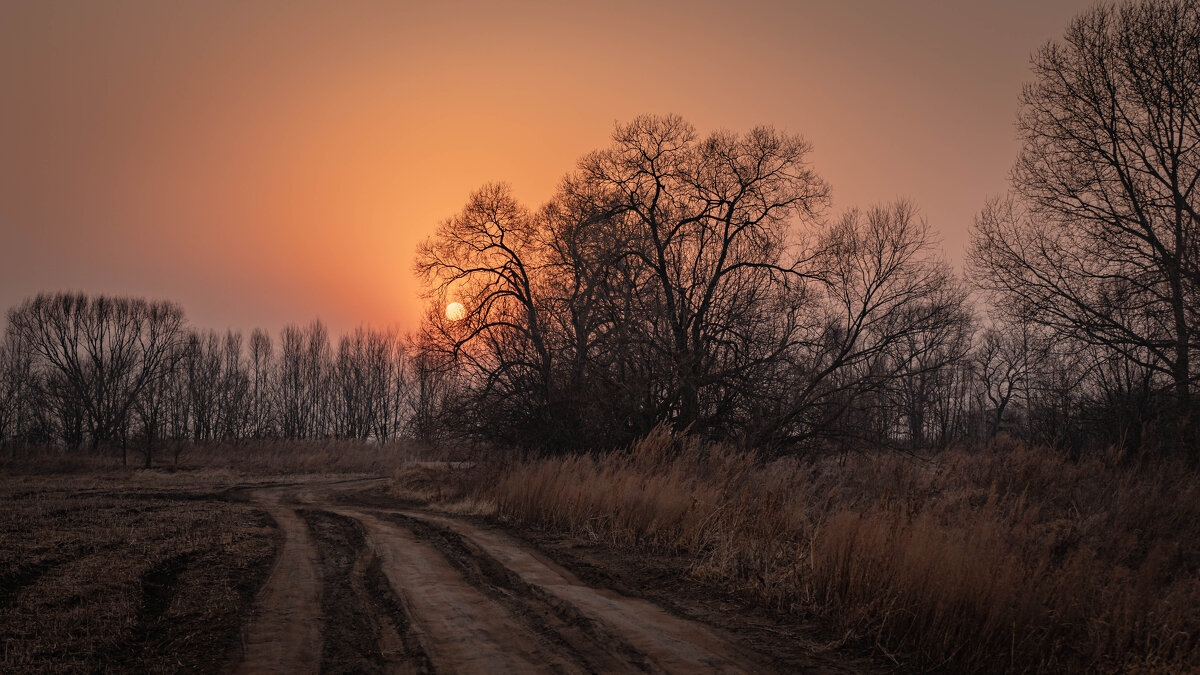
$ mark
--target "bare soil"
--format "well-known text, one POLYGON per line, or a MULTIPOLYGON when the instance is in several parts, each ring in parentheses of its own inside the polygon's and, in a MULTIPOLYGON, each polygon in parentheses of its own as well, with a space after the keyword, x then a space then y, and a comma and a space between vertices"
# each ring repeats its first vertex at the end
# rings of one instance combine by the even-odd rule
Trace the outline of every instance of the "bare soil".
POLYGON ((322 639, 322 614, 319 603, 322 590, 321 566, 317 559, 317 553, 308 535, 308 528, 293 509, 278 505, 280 492, 273 490, 261 491, 260 500, 278 524, 283 535, 283 544, 273 570, 259 598, 256 615, 245 630, 243 658, 235 673, 315 673, 320 662, 322 639))
POLYGON ((175 477, 158 486, 112 483, 27 490, 6 483, 4 496, 23 516, 5 519, 0 530, 0 670, 11 672, 102 670, 119 672, 544 673, 650 672, 669 673, 855 672, 879 669, 872 661, 850 659, 814 640, 804 629, 720 600, 690 584, 679 568, 661 567, 599 547, 510 531, 481 519, 450 515, 387 496, 379 478, 332 476, 238 482, 223 474, 208 481, 175 477))

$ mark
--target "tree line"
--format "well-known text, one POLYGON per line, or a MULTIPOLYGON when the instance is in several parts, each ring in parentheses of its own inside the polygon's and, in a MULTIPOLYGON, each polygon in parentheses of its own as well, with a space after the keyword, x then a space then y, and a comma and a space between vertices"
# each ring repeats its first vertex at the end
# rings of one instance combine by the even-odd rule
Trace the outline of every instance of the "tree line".
POLYGON ((415 398, 424 392, 427 398, 436 391, 418 358, 412 358, 405 339, 395 332, 361 328, 333 342, 321 321, 284 327, 276 340, 264 331, 215 333, 187 327, 182 309, 174 303, 68 293, 39 295, 11 309, 0 353, 0 440, 13 448, 48 445, 121 451, 127 462, 131 450, 149 467, 155 451, 167 442, 235 442, 248 439, 291 439, 346 438, 387 442, 402 436, 424 435, 422 410, 431 406, 415 398))
POLYGON ((954 443, 980 444, 1002 432, 1077 453, 1111 446, 1196 451, 1195 399, 1200 341, 1200 198, 1200 3, 1177 0, 1097 7, 1074 20, 1063 37, 1036 51, 1017 122, 1023 144, 1007 194, 986 203, 973 223, 965 275, 952 270, 916 205, 903 201, 831 215, 831 189, 808 160, 812 149, 804 138, 767 127, 702 136, 679 116, 644 116, 616 127, 610 146, 584 156, 544 206, 529 208, 503 183, 482 187, 419 248, 414 268, 425 283, 428 307, 418 332, 409 337, 363 329, 332 344, 322 324, 287 328, 278 337, 187 330, 175 304, 77 295, 38 296, 11 311, 0 363, 0 439, 74 445, 143 442, 147 459, 155 439, 313 438, 331 436, 387 441, 403 434, 496 443, 550 451, 618 447, 660 425, 781 453, 860 444, 918 451, 954 443))

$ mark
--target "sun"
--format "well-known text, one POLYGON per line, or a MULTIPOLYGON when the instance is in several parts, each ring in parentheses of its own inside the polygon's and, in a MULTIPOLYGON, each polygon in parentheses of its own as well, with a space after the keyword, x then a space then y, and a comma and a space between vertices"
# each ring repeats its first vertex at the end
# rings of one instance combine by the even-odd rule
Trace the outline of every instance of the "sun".
POLYGON ((464 318, 466 314, 466 309, 460 302, 451 302, 446 306, 445 313, 446 318, 452 321, 458 321, 464 318))

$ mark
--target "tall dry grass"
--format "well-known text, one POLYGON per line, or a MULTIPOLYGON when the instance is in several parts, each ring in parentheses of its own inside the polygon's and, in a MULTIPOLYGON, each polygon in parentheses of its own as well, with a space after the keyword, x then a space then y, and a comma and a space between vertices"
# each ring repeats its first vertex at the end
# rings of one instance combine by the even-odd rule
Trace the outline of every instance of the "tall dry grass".
POLYGON ((476 487, 476 499, 493 500, 498 516, 517 524, 571 533, 620 546, 691 556, 693 576, 752 595, 787 612, 818 619, 849 640, 871 645, 909 667, 948 671, 1178 671, 1200 669, 1200 484, 1195 470, 1166 460, 1126 466, 1108 457, 1072 463, 1048 451, 1001 440, 983 452, 948 451, 929 461, 888 454, 765 462, 757 455, 657 431, 624 452, 524 461, 488 474, 476 487))

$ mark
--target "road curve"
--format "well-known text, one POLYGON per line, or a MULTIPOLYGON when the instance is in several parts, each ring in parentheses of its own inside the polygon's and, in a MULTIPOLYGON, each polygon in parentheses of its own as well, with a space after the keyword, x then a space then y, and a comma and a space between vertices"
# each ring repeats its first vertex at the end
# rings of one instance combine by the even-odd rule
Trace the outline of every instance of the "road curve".
MULTIPOLYGON (((447 515, 418 510, 389 510, 337 504, 338 482, 257 486, 244 493, 271 513, 282 531, 284 542, 275 567, 260 595, 256 614, 245 633, 243 659, 236 673, 313 673, 334 654, 348 653, 335 620, 323 646, 322 591, 326 594, 326 613, 332 584, 345 583, 345 570, 354 569, 353 588, 375 588, 366 602, 350 611, 370 614, 378 645, 369 656, 382 672, 529 673, 648 672, 659 673, 755 673, 771 671, 768 660, 729 641, 713 628, 674 615, 650 602, 589 585, 514 538, 447 515), (301 502, 310 525, 322 512, 357 522, 364 532, 367 550, 332 552, 346 557, 340 582, 321 573, 321 557, 304 521, 292 506, 301 502), (398 634, 408 646, 400 650, 398 634)), ((327 537, 321 545, 327 561, 331 552, 327 537)))
POLYGON ((321 625, 320 596, 322 583, 318 561, 305 524, 291 508, 280 503, 281 493, 277 490, 261 490, 253 493, 279 525, 284 540, 274 568, 259 596, 255 615, 243 637, 243 658, 235 672, 241 674, 261 673, 300 674, 317 672, 321 650, 321 625))

